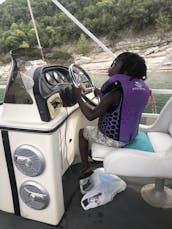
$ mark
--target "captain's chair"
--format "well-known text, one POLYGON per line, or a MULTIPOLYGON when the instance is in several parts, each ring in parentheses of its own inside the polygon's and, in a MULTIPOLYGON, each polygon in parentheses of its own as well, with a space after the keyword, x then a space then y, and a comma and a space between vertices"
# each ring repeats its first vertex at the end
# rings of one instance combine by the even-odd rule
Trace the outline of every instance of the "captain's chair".
POLYGON ((107 172, 112 174, 124 176, 143 177, 148 177, 155 178, 155 184, 149 184, 142 187, 141 192, 143 199, 151 205, 155 207, 168 208, 172 207, 172 190, 164 185, 165 181, 165 178, 172 178, 172 96, 162 110, 158 118, 152 125, 148 126, 144 125, 140 125, 140 129, 145 132, 147 132, 148 139, 151 143, 154 150, 154 152, 148 152, 144 151, 142 143, 138 149, 125 148, 115 149, 111 147, 101 147, 97 144, 94 144, 92 148, 93 152, 93 158, 101 160, 104 156, 104 167, 107 172))

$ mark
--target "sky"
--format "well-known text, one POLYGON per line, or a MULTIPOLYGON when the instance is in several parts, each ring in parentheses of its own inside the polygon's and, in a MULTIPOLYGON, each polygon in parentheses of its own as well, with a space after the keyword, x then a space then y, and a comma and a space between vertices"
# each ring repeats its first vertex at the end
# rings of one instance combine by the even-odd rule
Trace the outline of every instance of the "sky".
POLYGON ((6 0, 0 0, 0 4, 5 1, 6 0))

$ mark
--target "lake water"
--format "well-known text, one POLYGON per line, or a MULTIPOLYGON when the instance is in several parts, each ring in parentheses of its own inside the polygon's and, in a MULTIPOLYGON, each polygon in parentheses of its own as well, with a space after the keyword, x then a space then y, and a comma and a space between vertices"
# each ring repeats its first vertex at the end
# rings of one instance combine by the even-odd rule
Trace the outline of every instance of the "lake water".
MULTIPOLYGON (((148 77, 147 81, 150 87, 150 88, 157 89, 172 89, 172 71, 168 71, 170 72, 156 72, 155 74, 148 77)), ((172 95, 164 95, 160 94, 162 95, 154 95, 156 103, 157 111, 158 114, 166 102, 171 96, 172 95)), ((105 72, 101 72, 101 74, 100 75, 92 74, 92 77, 93 81, 97 87, 100 87, 107 79, 107 75, 105 72)), ((145 110, 145 112, 151 113, 152 112, 152 108, 150 104, 145 110)))
MULTIPOLYGON (((172 89, 172 72, 158 72, 151 76, 149 77, 147 81, 150 87, 156 89, 172 89)), ((162 95, 155 95, 155 99, 157 108, 157 112, 158 114, 167 101, 171 96, 172 95, 164 95, 160 94, 162 95)), ((147 112, 151 112, 151 108, 150 107, 146 109, 147 112)))
MULTIPOLYGON (((170 71, 168 72, 157 72, 153 75, 148 78, 147 81, 150 87, 150 88, 159 89, 172 89, 172 72, 170 71)), ((94 84, 98 87, 102 87, 101 86, 107 79, 107 73, 104 71, 100 71, 100 74, 94 74, 96 73, 87 72, 90 74, 94 84)), ((158 114, 166 102, 171 96, 172 95, 156 95, 154 96, 156 101, 157 112, 158 114)), ((0 89, 0 102, 2 102, 3 101, 4 89, 0 89)), ((145 110, 145 112, 151 113, 152 112, 152 108, 150 104, 145 110)), ((3 83, 1 82, 0 82, 1 85, 3 83)))

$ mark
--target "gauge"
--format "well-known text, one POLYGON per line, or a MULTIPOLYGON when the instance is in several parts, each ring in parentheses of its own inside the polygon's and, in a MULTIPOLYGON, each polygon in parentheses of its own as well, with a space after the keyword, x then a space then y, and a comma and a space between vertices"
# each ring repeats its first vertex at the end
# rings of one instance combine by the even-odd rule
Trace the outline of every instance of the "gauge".
POLYGON ((59 76, 57 72, 53 72, 54 79, 58 82, 60 82, 59 76))
POLYGON ((54 80, 50 73, 46 72, 48 73, 45 73, 45 78, 47 82, 51 85, 52 85, 54 84, 54 80))
POLYGON ((63 82, 64 80, 65 82, 65 78, 64 75, 60 72, 58 72, 58 74, 63 82))
POLYGON ((57 71, 52 73, 54 74, 53 75, 56 81, 58 82, 62 82, 62 84, 65 80, 65 77, 64 76, 61 72, 57 71))
POLYGON ((46 72, 45 77, 48 83, 51 82, 51 76, 48 72, 47 74, 46 72))

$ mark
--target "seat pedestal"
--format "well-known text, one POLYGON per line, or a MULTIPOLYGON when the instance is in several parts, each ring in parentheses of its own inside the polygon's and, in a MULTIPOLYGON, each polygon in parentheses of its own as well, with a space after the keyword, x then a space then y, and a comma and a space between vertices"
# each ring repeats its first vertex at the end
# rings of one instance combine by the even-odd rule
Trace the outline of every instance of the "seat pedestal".
POLYGON ((156 179, 155 184, 149 184, 142 187, 141 192, 142 198, 149 204, 154 207, 161 208, 172 208, 172 189, 168 188, 169 187, 164 186, 164 179, 156 179))

